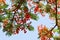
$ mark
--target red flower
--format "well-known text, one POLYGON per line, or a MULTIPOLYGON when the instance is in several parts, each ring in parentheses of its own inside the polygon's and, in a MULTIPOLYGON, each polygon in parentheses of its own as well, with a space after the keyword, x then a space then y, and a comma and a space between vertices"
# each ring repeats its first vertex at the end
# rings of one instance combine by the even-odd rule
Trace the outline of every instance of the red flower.
POLYGON ((21 31, 25 29, 24 27, 19 28, 21 29, 21 31))
POLYGON ((24 33, 26 33, 27 32, 24 28, 24 33))
POLYGON ((24 13, 28 13, 28 8, 24 8, 24 13))
POLYGON ((14 32, 14 34, 18 34, 20 30, 20 27, 18 27, 14 32))
POLYGON ((30 14, 28 13, 25 14, 25 19, 28 20, 30 19, 28 18, 31 18, 30 14))
POLYGON ((34 10, 35 14, 37 12, 39 7, 38 6, 37 4, 34 10))
POLYGON ((18 25, 19 24, 23 23, 23 20, 18 20, 16 21, 18 25))
POLYGON ((53 4, 51 3, 55 3, 55 0, 48 0, 48 3, 53 4))
POLYGON ((52 10, 56 11, 56 7, 55 6, 52 10))

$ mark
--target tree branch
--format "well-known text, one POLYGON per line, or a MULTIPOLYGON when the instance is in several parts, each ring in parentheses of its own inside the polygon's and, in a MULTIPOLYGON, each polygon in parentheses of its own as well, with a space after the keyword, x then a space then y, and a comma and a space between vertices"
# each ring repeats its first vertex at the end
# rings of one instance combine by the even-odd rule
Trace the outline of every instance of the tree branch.
POLYGON ((56 21, 56 25, 49 31, 51 31, 58 25, 57 16, 57 0, 55 0, 56 4, 55 3, 56 7, 56 16, 55 14, 56 21))

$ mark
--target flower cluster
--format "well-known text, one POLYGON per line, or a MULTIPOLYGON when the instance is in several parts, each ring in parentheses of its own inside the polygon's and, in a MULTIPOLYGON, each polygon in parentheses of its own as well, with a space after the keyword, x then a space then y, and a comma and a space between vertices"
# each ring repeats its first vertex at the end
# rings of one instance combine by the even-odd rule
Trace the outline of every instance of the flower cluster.
POLYGON ((38 32, 41 39, 42 40, 49 40, 52 36, 53 34, 51 30, 50 32, 46 26, 41 24, 41 25, 38 26, 38 32))

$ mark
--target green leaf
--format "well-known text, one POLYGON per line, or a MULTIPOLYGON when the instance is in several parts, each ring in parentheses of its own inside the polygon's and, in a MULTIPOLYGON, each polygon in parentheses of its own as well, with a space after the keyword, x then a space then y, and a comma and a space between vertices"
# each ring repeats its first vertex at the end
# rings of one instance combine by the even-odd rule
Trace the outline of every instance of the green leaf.
POLYGON ((60 14, 57 14, 57 18, 60 19, 60 14))
POLYGON ((36 20, 38 20, 38 16, 34 14, 30 13, 31 19, 36 20))
POLYGON ((16 24, 14 28, 17 28, 23 25, 20 24, 17 24, 17 26, 16 24))
POLYGON ((1 22, 0 24, 0 29, 1 27, 1 22))
POLYGON ((59 32, 59 30, 57 29, 52 30, 55 32, 59 32))
POLYGON ((1 14, 0 17, 0 22, 2 22, 3 18, 1 14))
POLYGON ((60 40, 60 37, 55 37, 57 36, 53 37, 54 39, 55 40, 60 40))
POLYGON ((2 5, 4 6, 0 6, 1 9, 4 9, 8 7, 8 5, 2 5))
POLYGON ((34 31, 34 28, 31 24, 28 29, 30 31, 34 31))
POLYGON ((3 32, 8 31, 8 29, 12 28, 12 23, 8 23, 5 27, 4 29, 3 27, 3 32))
POLYGON ((7 31, 7 30, 6 26, 5 28, 3 28, 2 32, 3 30, 3 32, 7 31))
POLYGON ((55 17, 56 13, 52 13, 51 12, 50 17, 55 17))
POLYGON ((40 37, 41 36, 38 36, 38 40, 40 37))
POLYGON ((25 23, 23 25, 27 30, 27 24, 25 23))
POLYGON ((6 35, 11 36, 13 34, 12 29, 12 23, 8 23, 5 27, 4 29, 3 27, 3 32, 6 32, 6 35))
POLYGON ((60 33, 60 26, 58 26, 58 31, 59 29, 58 33, 60 33))
POLYGON ((47 13, 50 12, 51 6, 47 4, 45 9, 47 13))
POLYGON ((10 31, 6 33, 6 35, 11 36, 12 35, 12 31, 11 33, 10 31))
POLYGON ((7 17, 7 18, 11 18, 12 16, 12 15, 11 11, 5 9, 5 10, 7 17))

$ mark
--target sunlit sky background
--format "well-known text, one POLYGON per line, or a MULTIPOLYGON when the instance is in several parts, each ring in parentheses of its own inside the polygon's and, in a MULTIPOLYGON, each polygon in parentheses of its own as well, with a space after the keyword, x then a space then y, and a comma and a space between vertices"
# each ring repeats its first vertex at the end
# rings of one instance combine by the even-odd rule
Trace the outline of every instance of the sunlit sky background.
MULTIPOLYGON (((43 17, 39 14, 38 13, 39 18, 38 21, 32 20, 31 19, 32 23, 31 25, 33 25, 34 29, 34 31, 27 31, 27 33, 25 35, 23 31, 19 31, 21 32, 19 34, 10 36, 10 37, 5 35, 5 34, 2 30, 1 28, 0 30, 0 40, 39 40, 38 37, 38 30, 37 29, 38 25, 42 24, 47 26, 48 29, 49 27, 49 29, 53 27, 55 25, 53 20, 51 20, 49 19, 49 15, 47 13, 45 17, 43 17)), ((9 0, 7 0, 7 4, 11 5, 9 4, 11 4, 9 0)), ((45 2, 44 4, 46 4, 45 2)))

